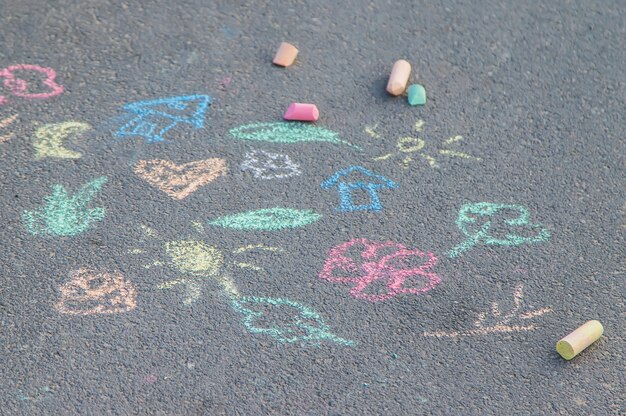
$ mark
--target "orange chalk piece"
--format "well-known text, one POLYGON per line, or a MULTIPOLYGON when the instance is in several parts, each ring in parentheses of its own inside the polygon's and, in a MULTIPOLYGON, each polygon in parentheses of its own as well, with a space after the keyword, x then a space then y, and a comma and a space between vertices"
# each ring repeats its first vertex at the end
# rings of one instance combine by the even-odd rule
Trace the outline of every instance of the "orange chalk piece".
POLYGON ((318 120, 319 116, 319 112, 315 104, 291 103, 288 108, 283 117, 285 120, 304 121, 314 121, 318 120))
POLYGON ((566 360, 570 360, 589 346, 601 337, 603 333, 603 326, 598 320, 590 320, 556 343, 556 351, 566 360))
POLYGON ((285 42, 282 42, 279 47, 273 60, 273 64, 284 67, 287 67, 293 64, 299 52, 297 48, 289 43, 285 42))
POLYGON ((388 93, 394 96, 398 96, 404 92, 408 83, 411 72, 411 67, 410 63, 405 60, 399 60, 394 63, 389 79, 386 89, 388 93))

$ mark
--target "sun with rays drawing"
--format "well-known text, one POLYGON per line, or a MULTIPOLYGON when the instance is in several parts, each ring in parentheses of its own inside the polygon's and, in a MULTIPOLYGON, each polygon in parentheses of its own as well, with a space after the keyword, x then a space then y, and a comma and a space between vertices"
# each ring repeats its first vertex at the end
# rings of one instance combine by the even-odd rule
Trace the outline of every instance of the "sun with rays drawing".
MULTIPOLYGON (((377 161, 382 161, 390 159, 395 159, 399 157, 403 159, 398 163, 406 170, 417 157, 426 160, 431 168, 439 168, 439 164, 438 160, 433 154, 449 157, 455 157, 467 160, 481 161, 481 158, 449 148, 455 146, 465 139, 459 135, 455 135, 443 141, 442 148, 435 152, 429 148, 436 146, 420 137, 402 137, 397 140, 396 145, 396 151, 371 159, 377 161)), ((365 132, 372 137, 376 139, 383 139, 382 135, 376 132, 377 125, 365 128, 365 132)), ((414 131, 419 134, 422 133, 426 123, 420 119, 415 124, 414 131)))
MULTIPOLYGON (((248 269, 267 274, 265 269, 250 263, 226 260, 225 251, 196 239, 185 239, 166 241, 158 235, 156 231, 146 226, 141 227, 146 236, 159 244, 159 249, 164 249, 167 259, 166 263, 158 260, 143 266, 147 268, 158 267, 165 267, 176 270, 179 275, 177 278, 157 285, 158 289, 171 289, 181 287, 185 290, 184 304, 190 306, 200 298, 206 281, 212 280, 218 283, 224 293, 229 298, 231 309, 242 315, 241 324, 252 334, 269 336, 283 343, 296 343, 320 347, 323 342, 330 342, 345 346, 355 346, 356 342, 334 335, 322 316, 311 307, 289 299, 283 298, 248 296, 241 294, 229 273, 233 265, 236 269, 248 269)), ((239 247, 228 254, 236 258, 249 252, 263 251, 270 252, 283 252, 282 248, 259 244, 239 247)), ((199 232, 204 232, 203 224, 196 222, 192 225, 199 232)), ((134 247, 129 253, 142 254, 147 251, 134 247)))
MULTIPOLYGON (((146 226, 141 227, 146 236, 162 242, 167 258, 167 263, 157 260, 143 266, 147 268, 158 267, 168 267, 175 270, 181 275, 177 278, 157 285, 158 289, 170 289, 181 286, 185 291, 185 298, 183 302, 186 305, 191 305, 201 297, 203 287, 207 279, 216 281, 229 297, 239 297, 240 295, 236 285, 230 277, 225 262, 225 257, 223 251, 203 241, 194 239, 185 239, 169 241, 165 241, 152 229, 146 226)), ((234 256, 253 251, 283 252, 283 248, 260 245, 249 245, 240 247, 232 251, 234 256)), ((244 262, 230 261, 228 265, 243 269, 249 269, 257 272, 266 273, 265 269, 250 263, 244 262)), ((128 252, 135 254, 141 254, 146 252, 142 249, 132 249, 128 252)), ((194 226, 200 231, 203 231, 201 224, 195 222, 194 226)))

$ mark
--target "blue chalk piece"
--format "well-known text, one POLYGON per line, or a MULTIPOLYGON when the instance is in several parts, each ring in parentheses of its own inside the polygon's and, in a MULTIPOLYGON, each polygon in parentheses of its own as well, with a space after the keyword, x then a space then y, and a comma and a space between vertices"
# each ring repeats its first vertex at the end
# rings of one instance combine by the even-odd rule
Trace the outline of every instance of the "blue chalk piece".
POLYGON ((412 84, 408 89, 408 101, 411 106, 420 105, 424 105, 426 102, 426 90, 422 85, 418 84, 412 84))

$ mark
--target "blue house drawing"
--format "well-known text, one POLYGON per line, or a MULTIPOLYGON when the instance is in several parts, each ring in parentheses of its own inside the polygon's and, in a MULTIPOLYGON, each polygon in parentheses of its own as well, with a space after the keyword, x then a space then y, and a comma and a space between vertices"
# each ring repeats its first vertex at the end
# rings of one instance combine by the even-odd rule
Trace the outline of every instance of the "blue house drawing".
POLYGON ((123 109, 137 115, 115 133, 117 137, 136 136, 143 136, 149 143, 165 141, 164 135, 179 123, 187 123, 198 129, 203 127, 205 114, 213 99, 207 95, 191 95, 136 102, 125 105, 123 109))
POLYGON ((395 189, 398 185, 394 182, 382 176, 375 174, 368 170, 360 166, 352 166, 343 170, 337 172, 321 184, 322 189, 328 189, 337 186, 340 197, 340 206, 339 211, 345 212, 358 211, 373 211, 378 212, 382 210, 382 206, 378 194, 378 190, 386 188, 395 189), (362 190, 368 193, 370 200, 369 204, 354 205, 352 193, 356 190, 362 190), (345 182, 341 179, 348 176, 354 172, 359 172, 367 178, 373 178, 366 182, 362 181, 352 182, 345 182))

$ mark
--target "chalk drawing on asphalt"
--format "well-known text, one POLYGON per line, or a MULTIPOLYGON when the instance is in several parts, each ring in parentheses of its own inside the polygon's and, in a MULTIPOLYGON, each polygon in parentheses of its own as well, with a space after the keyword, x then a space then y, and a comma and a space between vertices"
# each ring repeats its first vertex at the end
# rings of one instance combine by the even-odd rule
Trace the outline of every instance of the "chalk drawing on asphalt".
POLYGON ((333 131, 307 123, 301 122, 267 122, 263 123, 254 123, 245 125, 230 129, 229 132, 234 138, 239 140, 260 141, 281 144, 291 144, 313 142, 327 142, 337 144, 343 144, 359 149, 359 147, 352 144, 339 138, 339 134, 333 131))
POLYGON ((293 162, 289 156, 285 154, 280 154, 268 152, 261 150, 254 150, 254 151, 246 153, 245 158, 240 167, 242 171, 248 171, 252 173, 255 178, 264 179, 266 180, 287 178, 300 175, 301 173, 299 165, 293 162))
POLYGON ((452 258, 456 257, 480 243, 487 245, 500 246, 518 246, 524 244, 533 244, 547 241, 550 237, 550 231, 542 225, 531 222, 529 210, 522 205, 481 202, 462 205, 455 224, 467 238, 466 240, 449 251, 448 256, 452 258))
POLYGON ((61 297, 59 301, 55 306, 58 311, 64 314, 79 315, 113 314, 131 311, 136 308, 136 291, 134 285, 119 272, 111 272, 81 268, 70 273, 70 280, 60 287, 61 297))
POLYGON ((513 294, 513 306, 511 310, 503 314, 497 301, 492 302, 489 311, 479 313, 472 329, 457 331, 444 331, 424 332, 423 335, 428 337, 451 338, 470 336, 477 336, 486 335, 492 333, 505 333, 531 331, 537 329, 537 325, 525 322, 553 311, 548 307, 522 312, 523 296, 523 283, 517 285, 513 294))
POLYGON ((378 175, 360 166, 352 166, 336 173, 321 184, 322 189, 330 189, 336 187, 340 198, 340 207, 337 209, 342 212, 363 211, 369 211, 380 212, 383 207, 378 192, 384 189, 396 189, 398 186, 395 182, 380 175, 378 175), (355 203, 355 195, 356 193, 367 194, 368 203, 355 203), (349 182, 348 177, 352 177, 349 182))
MULTIPOLYGON (((184 305, 191 305, 201 298, 202 288, 211 280, 217 283, 223 292, 230 296, 239 296, 239 292, 226 265, 230 265, 240 269, 251 269, 265 273, 265 269, 248 262, 244 262, 237 260, 225 261, 224 251, 203 241, 194 239, 180 239, 182 240, 163 241, 163 247, 167 258, 165 262, 157 260, 145 265, 145 267, 167 267, 177 271, 180 276, 175 279, 156 285, 160 289, 172 289, 181 286, 185 291, 185 297, 183 301, 184 305)), ((271 252, 283 252, 280 247, 268 247, 260 245, 249 248, 240 247, 231 254, 238 255, 253 250, 259 250, 271 252)), ((144 225, 142 228, 146 236, 161 240, 157 233, 151 228, 144 225)), ((134 248, 128 251, 132 254, 144 254, 144 250, 134 248)))
MULTIPOLYGON (((185 291, 184 305, 190 306, 201 298, 203 289, 207 280, 212 280, 218 284, 233 310, 243 315, 241 322, 250 333, 269 336, 283 343, 296 343, 320 347, 322 341, 331 342, 346 346, 354 346, 355 342, 333 335, 324 320, 314 309, 289 299, 247 296, 241 294, 225 265, 229 263, 240 269, 251 269, 256 272, 267 273, 265 269, 254 264, 236 260, 228 262, 223 251, 202 241, 196 240, 176 240, 163 243, 169 260, 165 263, 158 260, 147 266, 165 266, 177 271, 181 277, 156 285, 160 289, 172 289, 182 286, 185 291)), ((266 252, 271 253, 283 253, 283 248, 257 244, 238 247, 230 253, 236 256, 248 253, 266 252)), ((144 233, 151 238, 160 238, 157 232, 147 226, 143 226, 144 233)), ((128 253, 141 254, 146 251, 139 249, 131 249, 128 253)))
POLYGON ((311 210, 300 210, 289 208, 274 207, 229 215, 217 218, 208 222, 209 225, 217 226, 237 230, 257 230, 274 231, 286 229, 303 227, 319 220, 322 216, 311 210))
MULTIPOLYGON (((6 68, 0 69, 0 79, 2 79, 3 86, 8 89, 10 94, 16 97, 27 99, 47 99, 59 95, 64 91, 63 86, 56 83, 56 72, 54 69, 28 64, 20 64, 10 66, 6 68), (40 86, 21 78, 19 78, 27 73, 29 78, 33 76, 43 77, 45 78, 37 82, 45 88, 39 88, 40 86)), ((9 99, 5 96, 0 95, 0 105, 8 103, 9 99)))
POLYGON ((10 132, 7 132, 6 128, 7 128, 18 119, 19 115, 15 114, 1 120, 0 121, 0 143, 2 143, 7 141, 14 137, 14 133, 10 132))
POLYGON ((203 160, 196 161, 180 164, 176 164, 170 161, 164 160, 141 160, 135 165, 134 170, 135 174, 156 188, 164 192, 172 198, 179 200, 184 199, 202 187, 207 185, 218 178, 227 174, 227 165, 225 159, 215 158, 211 158, 203 160))
POLYGON ((73 194, 68 193, 65 187, 59 184, 52 186, 53 193, 45 197, 43 206, 37 209, 23 211, 22 221, 27 231, 34 235, 65 236, 72 236, 80 234, 86 231, 104 218, 105 214, 105 209, 101 207, 89 208, 91 201, 101 189, 108 179, 105 175, 90 181, 73 194))
MULTIPOLYGON (((481 158, 456 150, 450 149, 465 139, 459 135, 455 135, 443 141, 440 149, 428 150, 432 147, 436 147, 422 138, 409 136, 398 138, 396 145, 396 151, 374 158, 375 161, 381 161, 393 159, 397 157, 401 158, 399 164, 406 170, 417 157, 426 160, 431 168, 437 168, 440 166, 437 158, 433 154, 449 157, 455 157, 467 160, 481 161, 481 158)), ((365 132, 372 137, 378 139, 383 137, 375 131, 376 126, 365 128, 365 132)), ((425 122, 422 120, 418 120, 415 125, 415 131, 418 133, 422 132, 425 122)))
POLYGON ((283 343, 297 343, 308 344, 319 347, 322 341, 332 342, 346 346, 356 346, 355 342, 337 336, 330 332, 331 328, 327 325, 322 317, 313 309, 300 303, 287 299, 240 296, 232 299, 232 308, 243 315, 242 324, 250 333, 267 335, 283 343))
POLYGON ((373 241, 363 238, 357 238, 336 246, 331 249, 319 277, 330 282, 351 285, 350 295, 355 298, 375 302, 388 300, 399 295, 406 295, 410 294, 418 296, 430 291, 441 282, 441 278, 433 270, 438 260, 433 253, 425 253, 417 249, 409 249, 402 244, 389 241, 382 243, 373 241))
POLYGON ((35 132, 35 139, 33 145, 36 151, 35 159, 41 159, 46 157, 64 159, 76 159, 82 157, 81 153, 64 147, 63 142, 70 138, 84 133, 90 130, 91 126, 86 123, 74 121, 69 121, 65 122, 48 124, 38 128, 35 132))
POLYGON ((212 103, 212 98, 207 95, 190 95, 135 102, 126 105, 122 108, 133 115, 132 119, 117 130, 115 134, 119 137, 125 137, 140 136, 145 138, 148 143, 162 142, 166 139, 165 135, 179 124, 189 125, 196 129, 201 129, 204 125, 205 114, 212 103))

